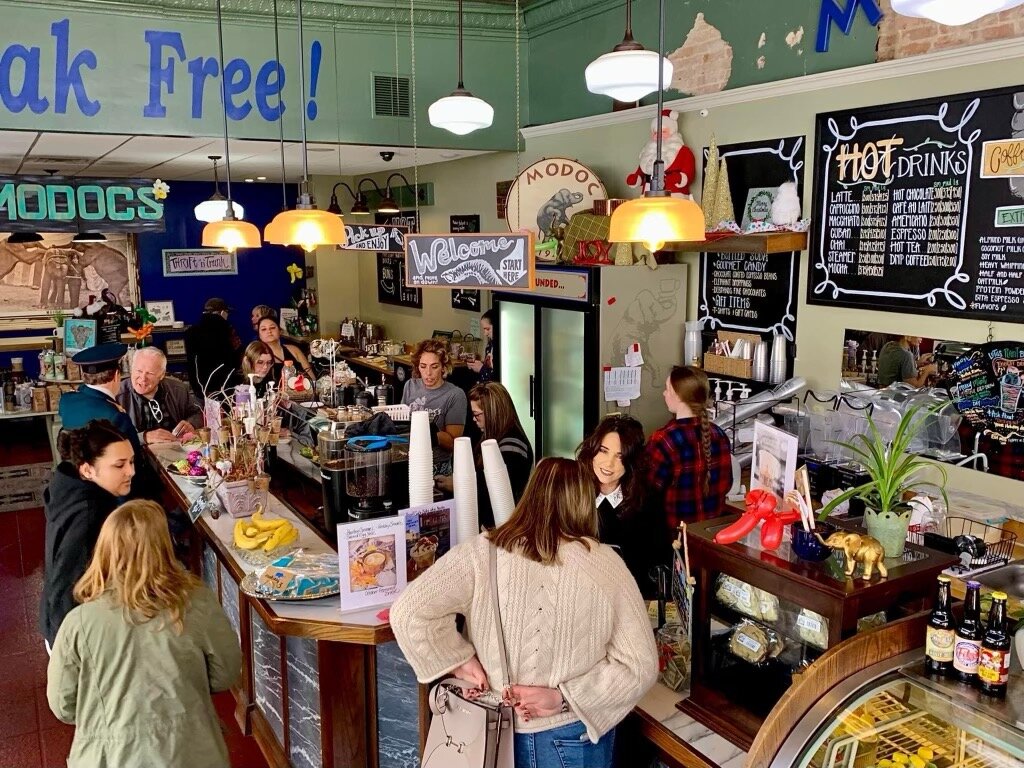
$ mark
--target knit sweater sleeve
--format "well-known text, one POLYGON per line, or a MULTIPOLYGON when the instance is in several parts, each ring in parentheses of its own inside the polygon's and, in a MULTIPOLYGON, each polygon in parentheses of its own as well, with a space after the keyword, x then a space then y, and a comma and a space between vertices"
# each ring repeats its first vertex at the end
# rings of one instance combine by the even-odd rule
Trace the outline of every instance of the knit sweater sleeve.
POLYGON ((603 590, 611 605, 612 631, 605 657, 585 673, 562 682, 559 689, 572 710, 586 726, 588 735, 594 743, 626 717, 642 697, 653 685, 657 677, 658 665, 657 651, 647 610, 639 591, 625 566, 615 555, 608 572, 613 581, 603 590))
POLYGON ((456 628, 456 614, 469 614, 476 578, 473 548, 474 542, 455 547, 410 584, 391 608, 390 622, 400 648, 412 667, 419 682, 428 683, 445 675, 475 656, 473 645, 460 635, 456 628))

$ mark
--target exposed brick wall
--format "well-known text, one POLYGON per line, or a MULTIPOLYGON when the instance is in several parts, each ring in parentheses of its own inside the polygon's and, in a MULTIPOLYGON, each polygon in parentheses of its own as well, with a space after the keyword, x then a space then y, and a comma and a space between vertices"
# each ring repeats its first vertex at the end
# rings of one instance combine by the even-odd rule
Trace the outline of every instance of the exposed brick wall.
POLYGON ((673 63, 674 71, 671 87, 681 92, 692 95, 699 95, 720 92, 726 87, 732 70, 733 48, 723 40, 720 30, 706 22, 703 13, 697 13, 693 28, 689 32, 682 47, 668 54, 669 60, 673 63))
MULTIPOLYGON (((946 26, 927 20, 898 15, 892 11, 889 0, 880 0, 879 4, 885 15, 880 23, 876 61, 888 61, 943 50, 973 45, 992 41, 1024 36, 1024 8, 1020 7, 983 17, 973 23, 961 26, 946 26)), ((967 3, 973 0, 960 0, 967 3)))

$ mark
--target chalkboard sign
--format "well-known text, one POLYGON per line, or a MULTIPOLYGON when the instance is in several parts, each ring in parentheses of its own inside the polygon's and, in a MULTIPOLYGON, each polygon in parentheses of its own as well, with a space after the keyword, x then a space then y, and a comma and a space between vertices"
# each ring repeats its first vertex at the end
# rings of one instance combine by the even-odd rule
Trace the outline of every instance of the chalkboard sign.
POLYGON ((808 303, 1024 322, 1024 86, 817 115, 808 303))
POLYGON ((377 283, 378 301, 382 303, 414 308, 422 308, 422 290, 408 287, 405 278, 405 265, 404 258, 399 255, 380 253, 377 259, 377 283))
MULTIPOLYGON (((452 309, 457 309, 475 312, 479 312, 481 308, 481 294, 479 290, 467 289, 452 290, 451 301, 452 309)), ((472 215, 450 215, 450 232, 454 234, 473 233, 480 233, 480 215, 470 214, 472 215)))
MULTIPOLYGON (((769 254, 707 252, 700 256, 700 316, 706 330, 722 329, 771 335, 780 334, 791 341, 795 340, 799 262, 797 252, 769 254)), ((804 136, 719 146, 719 153, 728 166, 731 196, 734 202, 758 200, 760 195, 771 194, 783 183, 791 181, 797 183, 798 195, 802 194, 804 136)))
POLYGON ((382 224, 378 225, 346 224, 345 228, 347 237, 347 242, 343 249, 348 250, 355 250, 374 251, 380 253, 404 253, 404 236, 408 230, 407 226, 390 225, 382 224))
POLYGON ((460 235, 446 234, 406 235, 406 275, 409 284, 417 286, 456 287, 506 290, 529 290, 533 288, 534 267, 532 235, 509 233, 481 233, 460 235))
POLYGON ((450 232, 455 234, 470 233, 480 233, 480 215, 450 215, 450 232))
POLYGON ((1024 442, 1024 403, 1021 398, 1024 369, 1024 342, 989 342, 954 360, 947 386, 951 399, 957 409, 974 428, 1002 442, 1024 442))

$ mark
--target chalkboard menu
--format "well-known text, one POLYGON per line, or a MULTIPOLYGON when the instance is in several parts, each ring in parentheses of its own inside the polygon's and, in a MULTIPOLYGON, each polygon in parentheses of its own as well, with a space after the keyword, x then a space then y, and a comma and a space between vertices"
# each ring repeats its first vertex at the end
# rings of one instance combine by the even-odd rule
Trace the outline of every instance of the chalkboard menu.
MULTIPOLYGON (((422 290, 407 285, 405 274, 405 261, 402 255, 379 252, 377 259, 377 280, 378 302, 412 308, 422 308, 422 290)), ((375 223, 379 225, 402 227, 407 232, 417 232, 419 223, 418 214, 414 211, 406 211, 396 214, 375 213, 375 223)))
POLYGON ((817 115, 808 302, 1024 323, 1024 88, 1018 87, 817 115))
POLYGON ((532 234, 498 233, 457 234, 422 234, 406 236, 406 274, 409 284, 419 286, 462 287, 508 290, 529 290, 533 288, 534 259, 532 234))
MULTIPOLYGON (((481 294, 479 290, 467 289, 459 289, 451 291, 451 305, 453 309, 465 310, 475 312, 479 312, 481 308, 481 294)), ((480 216, 475 214, 468 215, 450 215, 450 232, 454 234, 473 233, 480 233, 480 216)))
POLYGON ((947 387, 952 401, 958 410, 975 429, 1003 442, 1024 442, 1024 403, 1021 398, 1024 369, 1024 342, 989 342, 956 359, 953 364, 947 387))
MULTIPOLYGON (((699 316, 706 330, 724 329, 770 335, 781 334, 791 341, 795 339, 799 261, 797 252, 769 254, 707 252, 700 255, 700 293, 699 316)), ((731 196, 734 202, 755 201, 774 192, 785 181, 797 182, 798 194, 802 194, 804 136, 719 146, 719 153, 728 166, 731 196)))

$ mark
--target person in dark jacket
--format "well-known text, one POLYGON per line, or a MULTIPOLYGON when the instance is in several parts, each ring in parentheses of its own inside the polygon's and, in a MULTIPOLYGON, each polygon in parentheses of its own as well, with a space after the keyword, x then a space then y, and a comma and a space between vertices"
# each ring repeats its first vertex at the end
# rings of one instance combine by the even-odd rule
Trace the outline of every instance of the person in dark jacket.
POLYGON ((577 448, 577 459, 591 470, 594 480, 599 523, 600 541, 616 549, 625 562, 644 596, 653 594, 653 583, 648 577, 649 567, 655 563, 652 558, 644 556, 651 548, 645 545, 640 512, 644 500, 643 485, 645 474, 645 436, 640 421, 628 416, 615 415, 604 418, 577 448))
MULTIPOLYGON (((509 393, 502 385, 494 381, 475 385, 469 392, 469 403, 472 419, 482 435, 481 440, 496 440, 507 469, 514 501, 518 503, 522 496, 534 467, 534 453, 519 419, 509 393)), ((479 521, 482 526, 492 528, 496 525, 484 474, 480 452, 478 444, 476 450, 477 485, 479 521)), ((435 479, 439 487, 450 493, 453 489, 451 476, 440 476, 435 479)))
POLYGON ((189 376, 193 390, 202 403, 207 394, 211 395, 223 389, 229 389, 242 381, 239 371, 241 355, 241 342, 228 319, 230 308, 222 298, 211 298, 205 303, 203 314, 199 321, 191 326, 185 336, 186 352, 189 376))
POLYGON ((135 470, 135 454, 131 444, 110 421, 92 420, 84 428, 62 431, 57 442, 61 459, 44 494, 45 520, 44 584, 40 603, 40 628, 50 649, 62 620, 74 606, 73 587, 86 570, 102 524, 119 503, 119 498, 129 494, 135 470))
POLYGON ((132 355, 130 380, 122 380, 116 400, 126 411, 137 431, 140 441, 144 444, 174 441, 177 436, 193 433, 203 425, 203 412, 188 385, 181 380, 166 376, 167 358, 161 350, 155 347, 142 347, 132 355))

